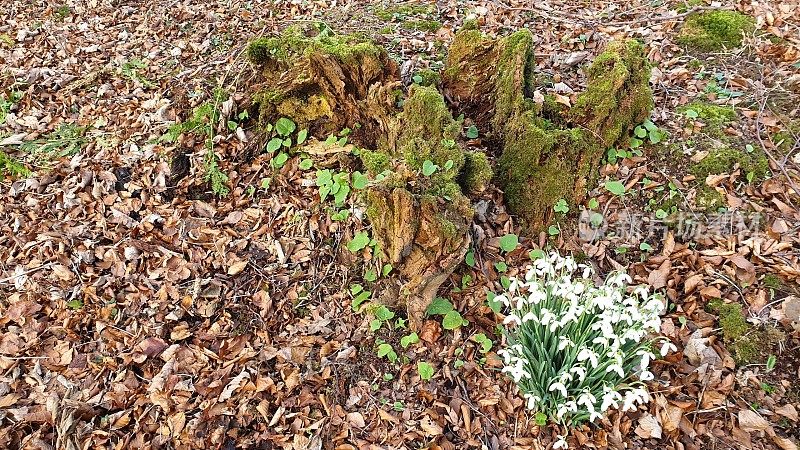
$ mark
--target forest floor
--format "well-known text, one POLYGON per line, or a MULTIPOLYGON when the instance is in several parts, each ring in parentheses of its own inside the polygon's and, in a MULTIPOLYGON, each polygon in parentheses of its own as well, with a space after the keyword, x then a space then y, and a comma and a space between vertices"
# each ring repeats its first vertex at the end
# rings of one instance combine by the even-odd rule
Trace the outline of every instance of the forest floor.
MULTIPOLYGON (((686 50, 675 41, 688 8, 713 8, 719 5, 665 1, 590 2, 563 0, 545 2, 445 0, 433 3, 201 0, 179 1, 88 0, 55 2, 6 0, 0 13, 0 150, 33 171, 31 175, 0 173, 0 448, 51 449, 117 448, 448 449, 548 449, 561 429, 537 425, 512 382, 500 373, 498 317, 487 304, 487 292, 499 292, 504 279, 524 271, 530 249, 548 245, 589 258, 602 273, 620 268, 667 296, 670 307, 663 317, 662 331, 679 349, 653 365, 652 402, 632 412, 617 413, 570 433, 571 448, 730 449, 796 449, 800 435, 800 208, 800 122, 800 6, 779 2, 736 2, 735 9, 755 19, 756 27, 736 49, 706 53, 686 50), (632 37, 647 44, 656 106, 651 117, 662 138, 634 153, 609 156, 601 171, 601 183, 584 206, 602 211, 607 228, 593 237, 574 208, 550 233, 526 236, 504 206, 501 192, 493 186, 476 199, 473 262, 461 264, 440 291, 469 324, 445 331, 435 316, 427 319, 417 344, 400 345, 408 331, 395 319, 370 332, 371 315, 353 311, 351 285, 369 286, 374 263, 349 252, 344 245, 366 226, 355 203, 347 220, 334 222, 315 185, 314 169, 303 168, 299 155, 276 163, 269 152, 243 159, 252 136, 236 107, 245 104, 254 72, 243 56, 248 41, 300 22, 323 21, 336 32, 365 32, 387 48, 409 77, 423 67, 439 69, 454 33, 467 17, 477 18, 484 32, 501 35, 526 26, 535 35, 537 68, 549 92, 567 104, 586 82, 582 70, 611 38, 632 37), (173 143, 162 138, 176 121, 188 121, 194 108, 212 102, 221 89, 233 100, 222 104, 228 123, 213 134, 214 148, 229 194, 217 197, 206 181, 205 139, 186 133, 173 143), (722 145, 767 157, 770 167, 760 176, 741 162, 702 180, 691 174, 698 161, 722 145), (499 236, 520 234, 520 247, 509 253, 500 252, 499 236), (395 363, 376 355, 379 343, 390 343, 400 357, 395 363), (602 180, 622 181, 628 193, 620 197, 603 188, 602 180), (423 381, 416 367, 421 360, 433 366, 432 378, 423 381), (724 107, 721 121, 693 101, 724 107), (708 197, 718 202, 712 213, 697 202, 708 197), (478 334, 493 340, 488 350, 478 334)), ((479 137, 468 144, 482 149, 479 137)))

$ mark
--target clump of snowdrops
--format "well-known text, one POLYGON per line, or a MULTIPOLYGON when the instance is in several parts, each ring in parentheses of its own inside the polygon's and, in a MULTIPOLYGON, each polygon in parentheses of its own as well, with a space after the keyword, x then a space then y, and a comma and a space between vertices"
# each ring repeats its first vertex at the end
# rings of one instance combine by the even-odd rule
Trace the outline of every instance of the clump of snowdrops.
MULTIPOLYGON (((555 252, 535 259, 523 278, 512 279, 508 289, 494 298, 509 310, 503 323, 507 346, 497 353, 504 359, 503 371, 512 378, 523 394, 528 408, 536 413, 536 420, 543 426, 548 419, 566 426, 573 426, 602 417, 611 408, 632 409, 650 400, 644 382, 654 378, 648 368, 650 362, 656 358, 655 349, 663 356, 676 347, 665 338, 651 338, 661 328, 659 314, 664 307, 660 297, 649 292, 647 286, 637 286, 629 294, 627 288, 632 279, 625 273, 611 273, 599 287, 593 282, 594 272, 590 266, 579 264, 570 256, 563 257, 555 252)), ((565 437, 560 436, 554 448, 567 448, 565 437)))

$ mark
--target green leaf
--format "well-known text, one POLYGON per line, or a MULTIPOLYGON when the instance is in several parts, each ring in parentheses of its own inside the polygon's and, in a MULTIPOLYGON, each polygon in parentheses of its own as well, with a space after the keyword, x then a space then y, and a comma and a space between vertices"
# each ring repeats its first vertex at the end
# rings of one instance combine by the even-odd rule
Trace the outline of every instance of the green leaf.
POLYGON ((637 126, 634 130, 634 135, 639 138, 645 138, 647 134, 647 130, 643 127, 641 126, 637 126))
POLYGON ((495 269, 499 272, 506 272, 508 268, 507 264, 506 263, 502 261, 499 261, 494 264, 495 269))
POLYGON ((421 84, 423 81, 423 77, 419 75, 414 75, 412 78, 413 82, 417 84, 421 84))
POLYGON ((352 308, 353 306, 353 311, 358 312, 358 308, 366 301, 372 296, 372 292, 368 291, 363 291, 354 297, 351 303, 352 308))
POLYGON ((292 144, 292 142, 291 138, 287 138, 283 140, 282 145, 287 148, 290 148, 292 144))
POLYGON ((479 132, 478 128, 474 125, 471 125, 467 130, 466 134, 467 138, 471 139, 475 139, 479 136, 479 132))
POLYGON ((439 169, 439 166, 435 164, 431 161, 426 159, 423 163, 422 170, 423 175, 427 176, 431 176, 434 173, 439 169))
POLYGON ((639 249, 642 251, 648 252, 652 251, 652 249, 651 245, 645 242, 642 242, 641 244, 640 242, 639 249))
POLYGON ((333 186, 338 187, 337 191, 334 195, 334 200, 337 205, 342 205, 346 199, 350 191, 349 185, 345 184, 337 184, 333 186))
POLYGON ((336 143, 337 141, 337 139, 335 135, 329 135, 327 139, 323 142, 327 145, 332 145, 336 143))
POLYGON ((304 129, 300 131, 299 131, 296 138, 297 140, 297 145, 301 145, 302 144, 306 141, 308 134, 308 129, 304 129))
POLYGON ((565 199, 564 200, 563 198, 558 201, 554 207, 554 211, 559 213, 566 214, 569 212, 569 207, 565 199))
POLYGON ((369 282, 373 282, 377 280, 377 272, 373 269, 369 269, 365 274, 364 276, 365 280, 369 282))
POLYGON ((393 351, 392 347, 390 344, 384 343, 379 345, 377 353, 378 358, 379 357, 383 357, 387 355, 391 352, 393 351))
POLYGON ((640 147, 643 143, 644 142, 640 139, 636 138, 631 138, 630 143, 630 148, 634 149, 640 147))
POLYGON ((777 362, 777 358, 774 354, 770 354, 766 362, 766 370, 767 372, 771 372, 775 367, 777 362))
POLYGON ((282 146, 283 140, 280 138, 275 137, 277 138, 272 138, 268 143, 266 147, 266 150, 271 153, 276 151, 277 150, 282 146))
POLYGON ((386 277, 393 269, 393 266, 390 264, 388 263, 384 265, 382 269, 382 276, 386 277))
POLYGON ((649 132, 649 139, 651 144, 656 144, 660 143, 662 139, 662 135, 661 131, 657 130, 655 130, 649 132))
POLYGON ((284 152, 280 152, 273 158, 272 163, 273 167, 279 169, 284 166, 284 164, 288 161, 289 155, 284 152))
POLYGON ((655 212, 655 214, 656 218, 661 219, 667 218, 668 214, 665 210, 661 209, 657 209, 655 212))
POLYGON ((649 119, 648 119, 644 121, 643 125, 645 129, 649 132, 657 131, 660 129, 649 119))
POLYGON ((436 297, 429 305, 426 311, 427 316, 440 315, 445 315, 454 309, 452 303, 448 300, 444 298, 440 297, 436 297))
POLYGON ((493 343, 484 333, 480 333, 473 336, 473 340, 481 346, 481 353, 487 353, 491 350, 493 343))
POLYGON ((622 182, 618 181, 607 181, 604 185, 605 189, 612 193, 612 194, 620 196, 625 194, 626 190, 625 186, 622 182))
POLYGON ((534 249, 529 252, 529 258, 533 261, 537 260, 538 259, 546 257, 546 253, 541 249, 534 249))
POLYGON ((365 248, 369 244, 370 240, 368 232, 364 231, 356 233, 354 237, 347 245, 348 250, 354 253, 359 251, 365 248))
POLYGON ((229 120, 227 122, 227 126, 229 130, 230 131, 234 131, 237 129, 238 125, 235 121, 229 120))
POLYGON ((499 241, 499 245, 501 250, 507 253, 513 251, 518 245, 519 241, 517 235, 513 234, 507 234, 502 236, 499 241))
POLYGON ((302 170, 310 170, 313 165, 313 161, 310 159, 302 159, 298 165, 298 167, 302 170))
POLYGON ((75 310, 80 309, 83 307, 83 301, 80 299, 74 299, 67 302, 67 306, 70 308, 75 310))
POLYGON ((449 170, 453 168, 454 164, 453 160, 447 160, 444 166, 445 171, 446 170, 449 170))
POLYGON ((421 379, 425 381, 429 380, 433 377, 434 373, 434 368, 428 363, 423 361, 419 361, 417 365, 418 373, 421 379))
POLYGON ((465 324, 465 321, 462 317, 458 311, 450 310, 444 317, 442 323, 443 328, 447 330, 454 330, 465 324))
POLYGON ((359 171, 355 171, 352 175, 352 185, 354 189, 359 189, 359 190, 363 189, 367 186, 368 180, 369 182, 367 175, 363 174, 359 171))
POLYGON ((555 236, 559 234, 560 232, 559 228, 555 225, 550 225, 548 228, 548 234, 551 236, 555 236))
POLYGON ((502 305, 503 304, 496 300, 497 295, 492 292, 487 292, 487 303, 490 309, 495 313, 499 313, 501 309, 502 305))
POLYGON ((375 319, 370 322, 370 323, 369 327, 372 332, 376 331, 381 328, 383 322, 379 319, 375 319))
POLYGON ((542 412, 537 412, 535 415, 535 420, 537 425, 540 426, 545 426, 547 422, 547 415, 542 412))
POLYGON ((403 348, 407 348, 411 345, 418 343, 420 341, 419 337, 416 332, 412 332, 412 333, 408 335, 401 338, 400 343, 403 348))
POLYGON ((685 114, 688 118, 693 119, 695 119, 699 117, 699 116, 698 112, 692 109, 687 109, 685 112, 685 114))
POLYGON ((383 305, 379 305, 375 310, 374 314, 377 319, 383 321, 388 321, 395 317, 395 313, 383 305))
POLYGON ((285 137, 292 133, 296 128, 296 124, 290 119, 283 117, 279 118, 275 124, 275 129, 278 134, 285 137))
POLYGON ((465 256, 465 263, 469 266, 474 268, 475 266, 475 259, 474 250, 470 249, 465 256))
POLYGON ((602 214, 596 212, 592 212, 589 217, 590 223, 595 229, 599 227, 603 222, 604 219, 602 214))
POLYGON ((271 179, 270 177, 266 177, 261 180, 261 188, 264 189, 269 189, 269 188, 271 184, 271 179))

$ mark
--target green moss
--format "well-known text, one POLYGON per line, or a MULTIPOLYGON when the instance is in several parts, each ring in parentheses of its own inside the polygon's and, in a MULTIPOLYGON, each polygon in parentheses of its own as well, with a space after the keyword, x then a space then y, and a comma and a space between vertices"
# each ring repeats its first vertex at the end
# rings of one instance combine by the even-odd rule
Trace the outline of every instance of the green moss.
POLYGON ((698 208, 710 212, 715 212, 719 210, 719 208, 726 207, 727 203, 723 195, 712 187, 702 184, 698 188, 697 194, 695 198, 695 203, 698 208))
POLYGON ((478 50, 484 41, 483 34, 477 28, 463 28, 457 32, 452 44, 449 48, 447 59, 446 68, 443 75, 450 78, 467 77, 463 82, 474 85, 476 81, 472 74, 460 74, 459 67, 461 61, 469 60, 472 55, 478 54, 478 50))
POLYGON ((795 136, 800 135, 800 120, 795 120, 789 124, 786 130, 782 130, 776 133, 772 137, 772 141, 782 154, 786 154, 792 150, 796 144, 795 136))
POLYGON ((494 130, 503 130, 508 122, 512 119, 512 115, 517 115, 529 109, 522 91, 530 79, 534 64, 533 55, 533 37, 531 32, 525 28, 501 40, 500 46, 502 53, 499 58, 497 70, 498 76, 495 93, 495 108, 491 123, 494 130), (524 61, 523 77, 526 79, 521 83, 514 78, 520 75, 515 68, 519 66, 519 61, 524 61))
POLYGON ((435 87, 413 85, 409 91, 409 95, 404 102, 402 111, 398 116, 398 121, 402 129, 397 141, 397 151, 411 168, 419 171, 427 159, 442 168, 436 173, 449 179, 453 179, 459 172, 464 162, 463 150, 455 143, 461 129, 461 122, 454 120, 444 101, 443 97, 435 87), (444 167, 452 160, 452 166, 448 171, 444 167))
POLYGON ((783 287, 783 282, 781 278, 775 274, 766 274, 762 280, 762 284, 766 287, 770 289, 778 290, 783 287))
POLYGON ((360 153, 360 157, 365 168, 373 175, 378 174, 390 168, 390 159, 387 154, 377 151, 373 151, 365 149, 362 149, 360 153))
POLYGON ((411 30, 417 31, 436 32, 443 26, 442 23, 436 20, 411 20, 409 21, 403 22, 401 26, 406 29, 411 30))
POLYGON ((571 112, 578 122, 585 123, 592 132, 599 136, 604 147, 612 147, 623 143, 628 137, 631 130, 646 118, 653 105, 652 92, 649 85, 651 67, 642 45, 634 40, 612 42, 604 52, 598 56, 587 70, 588 83, 586 91, 579 96, 571 112))
POLYGON ((311 40, 304 36, 302 28, 295 26, 290 26, 283 31, 280 36, 274 37, 261 37, 249 42, 246 52, 247 59, 254 64, 262 65, 274 60, 279 61, 285 61, 294 53, 300 53, 308 44, 311 40))
POLYGON ((741 168, 742 175, 755 182, 764 180, 769 172, 769 165, 767 157, 763 152, 755 149, 750 153, 728 147, 713 150, 704 158, 701 161, 690 168, 690 172, 702 181, 709 175, 716 174, 730 173, 737 168, 741 168))
POLYGON ((704 130, 707 134, 713 134, 721 137, 723 125, 736 119, 736 112, 732 106, 722 106, 703 101, 695 101, 691 103, 678 108, 679 113, 686 115, 688 111, 692 111, 697 114, 697 118, 705 122, 707 126, 704 130))
POLYGON ((723 10, 715 10, 696 13, 688 16, 680 31, 677 42, 689 48, 704 51, 713 51, 722 49, 740 47, 742 40, 742 35, 754 31, 754 20, 750 17, 735 11, 723 10))
POLYGON ((460 179, 461 184, 467 193, 475 194, 483 192, 486 188, 493 175, 491 166, 485 153, 478 151, 465 152, 465 160, 460 179))
POLYGON ((394 28, 393 28, 390 26, 383 26, 379 31, 379 33, 384 35, 388 34, 392 34, 394 32, 394 28))
POLYGON ((529 227, 540 228, 552 217, 552 207, 560 198, 573 199, 581 195, 588 185, 592 184, 592 161, 598 160, 602 151, 600 147, 588 140, 580 129, 554 130, 546 130, 538 126, 532 112, 528 111, 511 122, 506 130, 506 143, 504 151, 499 159, 497 177, 503 187, 506 200, 511 210, 523 218, 529 227))
POLYGON ((440 83, 441 79, 439 73, 430 69, 426 68, 419 71, 415 74, 415 77, 419 77, 419 81, 415 81, 415 83, 424 86, 436 86, 440 83))
POLYGON ((785 339, 785 335, 779 330, 771 326, 764 328, 757 328, 749 325, 743 313, 741 304, 735 303, 725 303, 718 299, 708 303, 709 308, 718 314, 724 342, 726 346, 731 352, 737 364, 742 365, 750 364, 764 360, 776 344, 785 339))
POLYGON ((320 34, 314 37, 308 37, 300 26, 289 26, 278 37, 264 37, 258 38, 249 43, 246 53, 249 60, 255 64, 265 64, 271 61, 285 62, 295 56, 302 54, 309 55, 315 52, 320 52, 334 57, 343 62, 353 62, 367 56, 376 56, 382 51, 367 38, 359 34, 341 35, 320 34))

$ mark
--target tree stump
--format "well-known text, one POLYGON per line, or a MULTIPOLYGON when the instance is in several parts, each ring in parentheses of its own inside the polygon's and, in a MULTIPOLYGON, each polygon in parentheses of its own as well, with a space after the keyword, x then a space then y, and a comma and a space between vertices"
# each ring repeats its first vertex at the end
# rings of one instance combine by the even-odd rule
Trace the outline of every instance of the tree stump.
POLYGON ((363 197, 372 231, 386 260, 396 268, 397 277, 380 289, 382 302, 406 307, 411 328, 419 330, 425 311, 441 285, 463 259, 470 245, 469 228, 474 214, 468 196, 483 191, 492 177, 491 163, 483 152, 465 151, 460 142, 462 122, 454 119, 450 108, 468 116, 489 134, 491 145, 498 147, 497 176, 509 207, 532 231, 549 222, 553 205, 562 197, 577 204, 595 180, 603 150, 624 140, 632 128, 647 117, 652 101, 648 83, 649 67, 640 45, 634 42, 612 43, 588 70, 588 88, 569 109, 546 97, 537 103, 532 36, 527 29, 499 39, 486 38, 479 30, 469 27, 457 33, 441 76, 442 95, 434 82, 403 87, 397 65, 383 49, 366 40, 350 36, 333 36, 328 29, 313 35, 292 26, 279 37, 258 39, 249 45, 248 55, 261 74, 252 101, 262 128, 285 116, 321 139, 345 128, 353 129, 351 140, 362 148, 359 157, 372 182, 363 197))
POLYGON ((457 110, 473 118, 481 127, 489 130, 493 139, 502 149, 496 174, 510 209, 524 220, 530 230, 539 230, 552 220, 552 206, 562 198, 573 204, 580 203, 595 179, 602 154, 608 148, 623 143, 632 129, 647 117, 652 106, 652 93, 649 87, 650 67, 641 45, 634 41, 611 43, 589 68, 587 90, 580 95, 572 109, 557 103, 547 95, 537 103, 533 94, 537 88, 533 57, 533 40, 530 31, 523 30, 499 39, 486 38, 478 29, 467 28, 458 32, 450 49, 442 77, 444 93, 454 104, 457 110))

